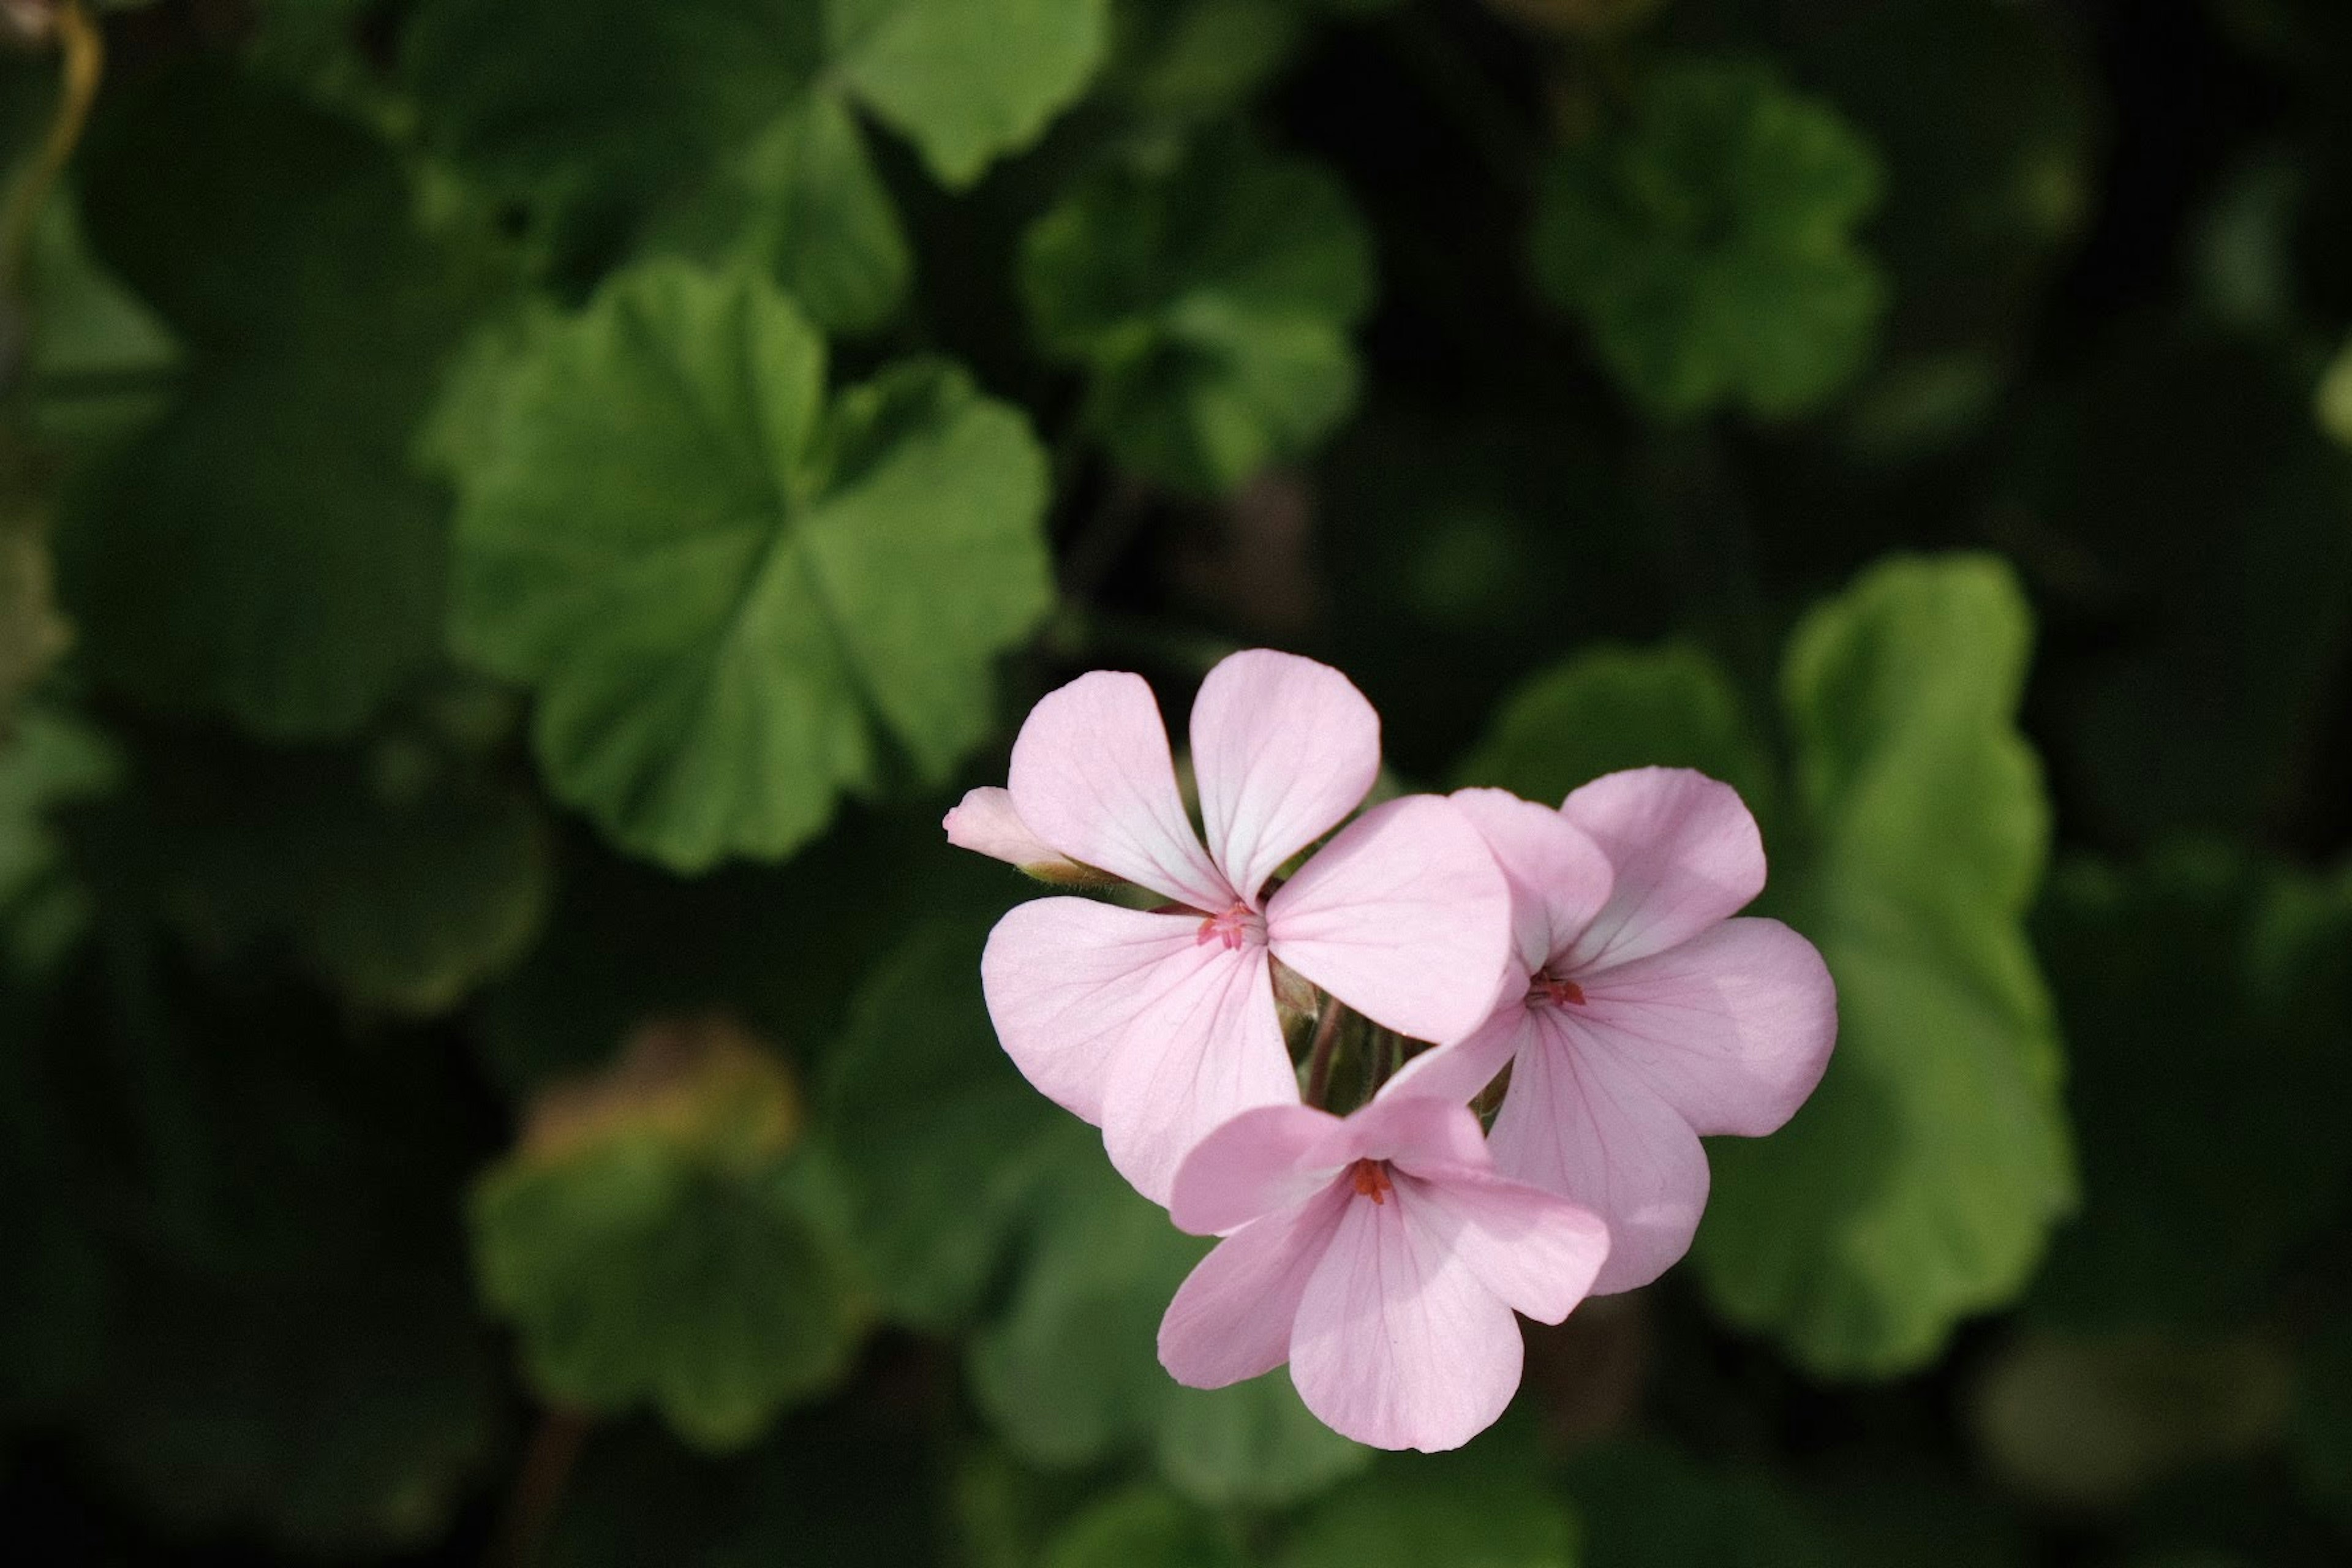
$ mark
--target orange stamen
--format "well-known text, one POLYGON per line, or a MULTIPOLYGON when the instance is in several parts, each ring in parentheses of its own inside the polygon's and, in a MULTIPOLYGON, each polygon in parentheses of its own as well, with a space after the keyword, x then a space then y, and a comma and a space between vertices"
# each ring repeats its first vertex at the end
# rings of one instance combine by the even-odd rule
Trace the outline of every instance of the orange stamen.
POLYGON ((1355 1192, 1360 1195, 1370 1197, 1377 1205, 1382 1204, 1393 1189, 1385 1162, 1360 1158, 1350 1169, 1350 1177, 1355 1192))

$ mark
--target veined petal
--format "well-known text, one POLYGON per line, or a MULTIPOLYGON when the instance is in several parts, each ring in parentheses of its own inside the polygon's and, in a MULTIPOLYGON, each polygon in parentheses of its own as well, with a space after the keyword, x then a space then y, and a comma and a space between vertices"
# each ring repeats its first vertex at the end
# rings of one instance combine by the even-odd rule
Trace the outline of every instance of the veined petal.
POLYGON ((1192 711, 1190 729, 1204 827, 1212 856, 1232 885, 1254 905, 1265 882, 1283 863, 1342 821, 1370 790, 1379 768, 1380 725, 1374 710, 1345 675, 1313 659, 1257 648, 1222 660, 1202 681, 1192 711))
POLYGON ((1006 788, 981 787, 969 791, 960 804, 947 813, 941 824, 951 845, 1007 862, 1041 879, 1069 884, 1101 883, 1110 879, 1072 860, 1037 837, 1020 816, 1006 788))
POLYGON ((1490 1290, 1517 1312, 1541 1322, 1559 1323, 1591 1292, 1611 1250, 1610 1230, 1599 1215, 1574 1202, 1484 1170, 1464 1168, 1401 1177, 1416 1216, 1422 1216, 1490 1290))
POLYGON ((1288 1209, 1266 1215, 1228 1237, 1205 1257, 1179 1289, 1165 1313, 1158 1336, 1160 1361, 1177 1382, 1196 1388, 1217 1388, 1268 1372, 1287 1359, 1301 1299, 1351 1193, 1344 1184, 1327 1184, 1288 1209))
POLYGON ((1552 1013, 1538 1014, 1535 1038, 1522 1049, 1514 1066, 1512 1081, 1489 1138, 1496 1166, 1503 1175, 1570 1200, 1592 1211, 1608 1226, 1609 1253, 1591 1289, 1600 1295, 1631 1289, 1652 1281, 1686 1252, 1705 1205, 1711 1178, 1701 1144, 1685 1120, 1639 1076, 1580 1039, 1552 1013))
POLYGON ((1485 1024, 1464 1039, 1429 1050, 1411 1059, 1381 1089, 1381 1098, 1425 1097, 1459 1104, 1474 1100, 1514 1059, 1531 1035, 1530 1011, 1523 997, 1507 996, 1485 1024))
POLYGON ((1191 1150, 1181 1164, 1173 1183, 1170 1214, 1177 1227, 1196 1235, 1226 1234, 1270 1214, 1291 1207, 1312 1192, 1328 1184, 1344 1161, 1337 1158, 1316 1159, 1343 1123, 1328 1111, 1298 1104, 1276 1104, 1246 1110, 1219 1125, 1191 1150))
POLYGON ((1008 1055, 1038 1089, 1088 1121, 1100 1126, 1112 1068, 1135 1051, 1157 1052, 1163 1021, 1171 1009, 1181 1014, 1196 993, 1219 984, 1234 956, 1219 944, 1199 942, 1199 917, 1143 912, 1081 898, 1057 897, 1021 904, 1001 918, 992 933, 981 962, 983 990, 993 1024, 1008 1055))
POLYGON ((1171 987, 1137 1023, 1109 1069, 1102 1104, 1105 1143, 1113 1164, 1142 1194, 1165 1207, 1184 1156, 1207 1135, 1242 1111, 1266 1105, 1297 1104, 1298 1088, 1274 1004, 1266 949, 1253 943, 1231 950, 1213 942, 1196 949, 1202 956, 1179 987, 1171 987))
POLYGON ((1401 1187, 1378 1204, 1351 1193, 1301 1299, 1290 1347, 1292 1378, 1309 1410, 1339 1433, 1374 1447, 1436 1451, 1460 1447, 1499 1417, 1520 1381, 1523 1352, 1519 1328, 1510 1308, 1484 1284, 1401 1187))
POLYGON ((1485 841, 1456 805, 1425 795, 1392 801, 1364 814, 1316 855, 1271 900, 1266 914, 1268 942, 1283 962, 1375 1022, 1413 1037, 1444 1042, 1466 1035, 1490 1016, 1505 985, 1512 957, 1512 906, 1509 888, 1485 841))
POLYGON ((1583 1049, 1602 1051, 1639 1074, 1701 1134, 1765 1135, 1781 1126, 1813 1090, 1827 1065, 1836 1035, 1836 988, 1813 944, 1777 921, 1746 916, 1723 923, 1668 951, 1587 976, 1585 1006, 1562 1010, 1583 1049))
POLYGON ((1761 892, 1766 878, 1765 859, 1757 824, 1734 788, 1690 769, 1647 768, 1603 775, 1572 793, 1560 809, 1568 820, 1589 835, 1609 858, 1614 871, 1614 889, 1606 906, 1562 958, 1578 970, 1624 963, 1675 945, 1734 914, 1761 892))
POLYGON ((1590 837, 1557 811, 1496 789, 1465 789, 1450 796, 1486 839, 1512 889, 1516 947, 1520 968, 1531 977, 1557 955, 1565 953, 1609 902, 1614 880, 1610 858, 1590 837))
POLYGON ((1008 790, 1018 816, 1035 836, 1070 859, 1102 869, 1208 913, 1223 912, 1239 900, 1212 863, 1191 826, 1179 795, 1164 726, 1151 689, 1139 675, 1097 670, 1042 698, 1025 721, 1012 753, 1008 790))
POLYGON ((1344 1135, 1336 1144, 1347 1159, 1366 1158, 1393 1162, 1402 1169, 1413 1172, 1425 1167, 1492 1169, 1492 1163, 1478 1120, 1461 1103, 1393 1093, 1391 1084, 1346 1121, 1344 1135))

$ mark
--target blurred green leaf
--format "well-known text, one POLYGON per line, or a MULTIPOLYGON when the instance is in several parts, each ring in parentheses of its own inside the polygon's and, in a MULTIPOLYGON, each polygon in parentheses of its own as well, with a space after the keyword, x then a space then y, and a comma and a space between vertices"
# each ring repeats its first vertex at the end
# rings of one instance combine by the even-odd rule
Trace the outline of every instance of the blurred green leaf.
POLYGON ((740 261, 772 277, 820 326, 846 333, 881 326, 900 308, 912 279, 914 259, 895 205, 877 172, 856 119, 835 94, 817 89, 809 92, 724 165, 709 189, 656 226, 654 247, 677 248, 709 261, 740 261))
POLYGON ((887 1313, 931 1332, 967 1325, 1003 1265, 1007 1247, 1072 1134, 1062 1114, 1022 1078, 997 1043, 977 982, 985 928, 938 923, 917 927, 864 981, 831 1065, 822 1110, 849 1206, 850 1236, 887 1313))
POLYGON ((1104 91, 1142 118, 1188 122, 1205 121, 1228 112, 1258 92, 1287 61, 1306 33, 1306 16, 1297 0, 1122 0, 1113 8, 1114 43, 1104 91))
POLYGON ((1577 1568, 1583 1561, 1575 1518, 1555 1490, 1525 1479, 1441 1462, 1433 1466, 1389 1466, 1320 1500, 1300 1522, 1276 1560, 1282 1568, 1412 1568, 1442 1563, 1448 1568, 1577 1568))
POLYGON ((2018 1340, 1985 1369, 1974 1394, 1971 1413, 1977 1440, 1990 1465, 2015 1489, 2038 1500, 2079 1508, 2116 1505, 2198 1462, 2256 1450, 2278 1440, 2292 1398, 2291 1369, 2275 1348, 2248 1339, 2208 1343, 2162 1334, 2133 1333, 2093 1339, 2036 1333, 2018 1340))
POLYGON ((1853 237, 1880 198, 1881 165, 1869 142, 1826 104, 1789 89, 1771 68, 1759 63, 1677 60, 1652 68, 1641 82, 1630 119, 1557 153, 1544 173, 1532 239, 1536 279, 1549 302, 1584 321, 1604 362, 1636 401, 1659 418, 1684 418, 1734 402, 1770 419, 1815 410, 1852 380, 1872 355, 1887 290, 1877 265, 1853 237))
POLYGON ((2308 1110, 2352 1099, 2352 872, 2324 879, 2221 848, 2181 846, 2128 871, 2086 861, 2066 865, 2052 881, 2036 924, 2070 1041, 2069 1100, 2081 1142, 2084 1211, 2059 1232, 2032 1300, 2052 1320, 2078 1328, 2163 1324, 2215 1328, 2260 1308, 2281 1265, 2340 1210, 2352 1186, 2352 1150, 2308 1110))
POLYGON ((1832 1568, 1842 1561, 1803 1507, 1755 1469, 1706 1469, 1664 1447, 1621 1442, 1588 1450, 1569 1466, 1566 1487, 1583 1525, 1585 1568, 1679 1568, 1700 1563, 1714 1568, 1832 1568))
POLYGON ((1084 365, 1090 379, 1086 416, 1121 468, 1184 490, 1229 490, 1269 464, 1305 455, 1354 405, 1359 371, 1348 330, 1370 306, 1373 283, 1370 241, 1343 189, 1320 167, 1219 140, 1203 143, 1165 172, 1117 164, 1093 174, 1027 233, 1021 282, 1035 333, 1050 354, 1084 365))
POLYGON ((422 1016, 446 1011, 519 959, 539 929, 551 881, 546 827, 533 800, 509 784, 481 778, 419 734, 394 731, 379 737, 366 753, 284 752, 185 740, 148 749, 142 758, 142 791, 125 810, 167 917, 203 951, 231 954, 274 943, 294 950, 308 968, 357 1003, 422 1016))
POLYGON ((93 247, 186 342, 190 363, 178 405, 79 491, 58 542, 61 586, 93 668, 103 679, 171 711, 216 711, 274 741, 347 735, 439 655, 446 542, 443 498, 410 470, 409 443, 458 325, 447 271, 409 221, 409 195, 391 153, 346 122, 208 66, 186 66, 106 97, 81 159, 85 221, 93 247))
POLYGON ((26 368, 31 426, 44 440, 61 444, 89 441, 134 431, 169 408, 184 355, 168 325, 93 256, 76 200, 55 195, 45 206, 26 268, 31 329, 26 368))
POLYGON ((790 1077, 759 1044, 723 1018, 648 1024, 613 1069, 541 1092, 520 1148, 481 1179, 470 1207, 483 1297, 520 1329, 530 1374, 550 1399, 606 1414, 649 1402, 690 1442, 718 1449, 747 1444, 783 1408, 830 1384, 843 1371, 862 1327, 811 1161, 791 1157, 802 1111, 790 1077))
POLYGON ((1052 588, 1040 523, 1045 500, 1045 461, 1019 413, 980 396, 963 373, 933 362, 909 363, 824 401, 824 345, 789 300, 758 279, 659 261, 619 275, 583 315, 537 335, 496 402, 499 430, 461 458, 456 634, 467 653, 496 672, 539 687, 535 745, 556 794, 592 814, 624 847, 680 870, 702 870, 731 854, 780 858, 824 827, 843 790, 869 794, 881 784, 885 737, 936 782, 989 731, 993 657, 1021 640, 1049 607, 1052 588))
POLYGON ((2315 396, 2315 416, 2323 431, 2341 444, 2352 447, 2352 343, 2348 345, 2333 359, 2323 375, 2315 396))
POLYGON ((402 70, 418 103, 425 140, 502 192, 539 192, 558 197, 643 199, 688 172, 748 142, 816 72, 822 49, 820 10, 814 0, 702 0, 693 5, 645 5, 636 0, 425 0, 408 19, 400 37, 402 70))
POLYGON ((1820 1089, 1785 1129, 1767 1139, 1715 1143, 1716 1192, 1696 1252, 1713 1300, 1735 1323, 1772 1332, 1800 1363, 1822 1373, 1885 1377, 1931 1362, 1959 1318, 2014 1300, 2075 1195, 2069 1138, 2060 1098, 2061 1054, 2051 1007, 2022 926, 2042 875, 2050 823, 2037 761, 2014 724, 2032 637, 2030 616, 2010 572, 1989 557, 1886 562, 1799 625, 1785 658, 1782 689, 1797 748, 1795 806, 1803 813, 1811 861, 1787 904, 1793 922, 1821 948, 1840 987, 1838 1047, 1820 1089))
POLYGON ((1082 95, 1103 59, 1108 41, 1108 0, 825 0, 831 68, 881 120, 909 138, 941 183, 957 188, 971 184, 992 160, 1034 143, 1051 120, 1082 95))
POLYGON ((66 860, 65 847, 51 817, 59 808, 106 795, 119 784, 121 759, 110 742, 79 718, 61 710, 35 707, 18 711, 0 735, 0 985, 37 976, 51 968, 86 928, 90 917, 89 896, 66 860))
POLYGON ((1710 656, 1695 647, 1671 646, 1653 650, 1606 648, 1587 653, 1523 683, 1497 710, 1483 740, 1455 773, 1456 784, 1503 787, 1529 799, 1551 805, 1601 774, 1633 768, 1670 765, 1694 768, 1736 786, 1759 816, 1769 819, 1774 794, 1772 765, 1727 676, 1710 656))
POLYGON ((1244 1558, 1208 1515, 1173 1497, 1155 1490, 1139 1489, 1114 1496, 1091 1507, 1065 1527, 1054 1539, 1042 1560, 1042 1568, 1244 1568, 1244 1558))

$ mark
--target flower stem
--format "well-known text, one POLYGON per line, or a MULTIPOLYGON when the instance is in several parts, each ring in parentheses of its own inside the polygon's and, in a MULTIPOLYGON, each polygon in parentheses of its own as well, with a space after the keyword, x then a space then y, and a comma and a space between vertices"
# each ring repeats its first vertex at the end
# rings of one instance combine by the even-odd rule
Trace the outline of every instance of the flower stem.
POLYGON ((1339 1025, 1347 1009, 1337 999, 1327 995, 1309 1049, 1306 1101, 1310 1106, 1324 1108, 1329 1083, 1331 1066, 1339 1034, 1339 1025))

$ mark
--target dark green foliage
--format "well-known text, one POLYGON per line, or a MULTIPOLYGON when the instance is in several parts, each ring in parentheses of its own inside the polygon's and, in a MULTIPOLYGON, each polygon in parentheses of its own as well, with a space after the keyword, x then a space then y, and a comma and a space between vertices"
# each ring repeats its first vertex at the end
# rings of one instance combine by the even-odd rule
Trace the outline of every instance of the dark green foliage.
POLYGON ((0 555, 0 1561, 740 1568, 2338 1568, 2352 1542, 2352 29, 2332 0, 2076 7, 1955 0, 83 0, 107 47, 92 113, 46 192, 41 148, 67 103, 61 0, 1 1, 0 555), (1215 658, 1261 645, 1342 668, 1381 712, 1385 791, 1498 784, 1550 805, 1605 771, 1690 765, 1738 786, 1762 825, 1771 879, 1756 908, 1818 943, 1840 987, 1841 1039, 1818 1093, 1774 1136, 1709 1142, 1715 1192, 1690 1260, 1656 1285, 1529 1330, 1514 1407, 1459 1454, 1375 1455, 1317 1424, 1281 1370, 1218 1392, 1175 1386, 1154 1353, 1169 1295, 1206 1250, 1111 1172, 1097 1133, 1035 1092, 999 1047, 976 973, 992 921, 1040 887, 943 842, 940 817, 971 786, 1002 784, 1023 713, 1084 669, 1140 671, 1173 721, 1215 658))

